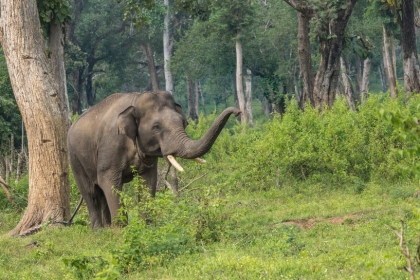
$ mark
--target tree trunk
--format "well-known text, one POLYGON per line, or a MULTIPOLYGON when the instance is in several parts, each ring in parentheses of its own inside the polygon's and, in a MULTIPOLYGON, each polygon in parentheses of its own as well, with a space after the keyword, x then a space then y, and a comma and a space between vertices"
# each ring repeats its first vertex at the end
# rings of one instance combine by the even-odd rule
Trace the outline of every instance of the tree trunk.
POLYGON ((315 99, 315 106, 319 107, 321 111, 325 104, 328 108, 332 108, 335 98, 335 90, 337 86, 340 72, 340 60, 343 44, 344 35, 348 21, 352 13, 355 4, 357 0, 346 0, 347 4, 345 9, 338 9, 336 19, 332 18, 328 24, 326 32, 332 36, 320 40, 320 51, 321 57, 317 73, 315 79, 314 87, 315 99))
MULTIPOLYGON (((379 72, 381 80, 381 84, 382 92, 386 92, 388 87, 387 86, 387 78, 384 64, 385 62, 384 58, 380 63, 379 66, 379 72)), ((383 58, 385 57, 383 54, 383 58)))
POLYGON ((252 111, 252 73, 250 69, 248 69, 246 70, 247 74, 245 77, 245 81, 246 99, 246 103, 245 107, 248 115, 248 122, 250 126, 254 126, 253 122, 252 111))
POLYGON ((263 109, 263 110, 266 117, 269 118, 271 113, 271 110, 269 101, 264 96, 262 103, 261 101, 263 109))
POLYGON ((367 99, 369 90, 370 73, 371 69, 371 60, 370 58, 366 58, 364 61, 363 72, 361 90, 360 96, 361 100, 361 104, 362 103, 367 99))
POLYGON ((24 121, 27 134, 29 154, 29 196, 27 209, 19 224, 9 234, 19 234, 33 227, 52 220, 64 220, 70 218, 68 161, 66 141, 68 120, 68 104, 62 104, 64 93, 60 92, 62 81, 57 81, 56 77, 52 71, 53 67, 46 55, 36 2, 35 0, 1 1, 1 40, 15 97, 24 121))
POLYGON ((195 109, 197 116, 197 120, 199 117, 199 82, 197 81, 193 84, 195 84, 195 98, 194 111, 195 109))
POLYGON ((301 77, 303 89, 302 90, 302 98, 300 99, 299 106, 302 110, 304 107, 306 102, 310 101, 313 107, 315 106, 314 95, 313 97, 314 87, 314 75, 312 66, 310 41, 309 34, 309 25, 310 17, 300 11, 298 14, 298 48, 300 68, 301 77))
POLYGON ((395 99, 397 96, 396 79, 393 67, 393 63, 391 57, 391 55, 389 49, 389 44, 388 33, 387 35, 385 24, 382 24, 383 32, 383 38, 384 46, 383 44, 384 62, 384 67, 386 71, 388 82, 390 89, 390 95, 392 99, 395 99))
POLYGON ((249 120, 246 108, 246 102, 243 87, 243 62, 242 43, 241 39, 242 33, 241 31, 238 31, 236 42, 236 89, 238 101, 239 109, 240 109, 242 113, 241 118, 241 123, 245 124, 249 124, 249 120))
POLYGON ((413 92, 420 93, 420 74, 418 62, 416 42, 416 37, 414 15, 414 5, 413 0, 403 0, 402 3, 401 34, 402 40, 401 40, 403 55, 404 81, 404 88, 405 92, 413 92))
POLYGON ((65 64, 65 56, 64 52, 65 40, 65 35, 64 31, 65 25, 56 23, 56 19, 53 19, 50 24, 50 31, 49 38, 50 43, 49 47, 50 53, 50 61, 52 74, 56 83, 58 84, 58 96, 59 100, 58 102, 62 115, 68 120, 64 123, 66 131, 70 128, 71 124, 71 116, 68 97, 67 92, 67 86, 65 64))
POLYGON ((166 11, 164 21, 163 45, 164 53, 164 63, 165 87, 166 91, 170 92, 173 96, 174 92, 174 86, 173 82, 172 73, 169 67, 173 45, 171 44, 170 39, 169 18, 170 20, 169 0, 164 0, 164 4, 166 8, 166 11))
POLYGON ((396 50, 395 45, 396 47, 396 42, 395 37, 393 32, 391 32, 391 37, 389 37, 390 41, 391 52, 392 56, 392 67, 394 76, 396 81, 398 80, 397 73, 396 59, 397 60, 396 54, 396 50))
POLYGON ((155 63, 154 57, 152 49, 150 42, 146 42, 148 43, 145 45, 141 45, 142 50, 144 54, 146 57, 148 65, 148 69, 152 85, 152 90, 155 91, 159 90, 159 85, 158 80, 155 63))
POLYGON ((198 114, 197 105, 198 105, 197 101, 196 90, 195 92, 194 82, 187 78, 186 79, 187 92, 188 106, 188 118, 193 119, 191 120, 197 121, 198 119, 198 114))
POLYGON ((347 64, 343 57, 340 57, 341 73, 344 86, 344 93, 348 105, 351 110, 355 111, 355 94, 353 88, 352 83, 347 71, 347 64))
POLYGON ((77 69, 73 71, 73 92, 72 109, 72 113, 81 115, 82 113, 82 104, 83 88, 83 84, 82 73, 81 75, 82 70, 81 69, 77 69))
POLYGON ((201 101, 202 107, 202 109, 204 113, 204 115, 207 115, 206 110, 205 104, 205 100, 201 85, 202 84, 198 81, 197 83, 198 87, 198 89, 201 101))
POLYGON ((356 91, 360 96, 362 85, 362 79, 363 79, 362 75, 363 75, 361 59, 358 55, 356 55, 355 60, 355 77, 356 91))

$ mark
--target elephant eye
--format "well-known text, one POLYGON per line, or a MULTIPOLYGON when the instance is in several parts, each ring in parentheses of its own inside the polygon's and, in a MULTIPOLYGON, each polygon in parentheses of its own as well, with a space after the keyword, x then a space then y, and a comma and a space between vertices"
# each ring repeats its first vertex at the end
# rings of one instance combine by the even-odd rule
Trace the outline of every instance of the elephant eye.
POLYGON ((153 125, 152 130, 155 131, 159 131, 160 130, 160 126, 158 124, 154 124, 156 125, 153 125))

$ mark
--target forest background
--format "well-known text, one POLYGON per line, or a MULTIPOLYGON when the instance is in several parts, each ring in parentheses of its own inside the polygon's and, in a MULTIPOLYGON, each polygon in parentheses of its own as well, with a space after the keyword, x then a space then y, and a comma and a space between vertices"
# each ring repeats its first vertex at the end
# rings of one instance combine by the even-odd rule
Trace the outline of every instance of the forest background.
MULTIPOLYGON (((162 190, 158 197, 142 206, 130 203, 130 192, 142 191, 138 181, 127 189, 126 206, 132 213, 130 225, 124 229, 109 229, 94 233, 90 232, 86 211, 83 207, 74 227, 43 232, 33 242, 29 236, 18 241, 5 239, 0 261, 9 268, 2 272, 9 280, 15 272, 24 277, 41 277, 46 273, 54 278, 65 273, 69 278, 104 279, 129 278, 138 279, 143 272, 150 277, 192 278, 199 273, 202 277, 295 278, 303 276, 315 278, 341 278, 345 276, 399 278, 414 274, 415 270, 398 246, 398 239, 387 226, 399 227, 399 220, 404 219, 411 229, 408 243, 414 248, 418 231, 418 197, 417 157, 419 138, 417 124, 419 99, 406 89, 400 3, 376 1, 187 1, 121 1, 75 0, 71 2, 57 1, 69 8, 65 52, 67 88, 72 113, 76 116, 112 93, 164 89, 171 91, 191 120, 188 133, 198 138, 218 112, 231 105, 240 107, 244 114, 241 125, 232 120, 208 156, 209 163, 205 168, 182 163, 190 168, 188 174, 179 175, 181 194, 176 197, 162 190), (340 39, 342 52, 338 55, 326 99, 316 96, 317 78, 322 67, 324 46, 339 37, 325 32, 349 5, 353 7, 340 39), (149 212, 158 222, 152 225, 146 224, 143 217, 135 214, 138 210, 149 212), (71 243, 62 247, 58 244, 72 238, 83 244, 74 251, 71 243), (305 14, 307 18, 306 39, 301 30, 305 14), (305 51, 311 70, 303 71, 305 51), (301 6, 310 2, 311 12, 307 14, 301 6), (410 275, 397 270, 398 265, 412 271, 410 275), (174 84, 168 87, 168 69, 174 84), (307 38, 309 48, 300 48, 307 38), (169 47, 170 63, 165 54, 169 47), (198 258, 200 265, 190 264, 198 258), (25 269, 17 272, 24 261, 25 269), (58 258, 63 260, 58 264, 52 264, 58 258)), ((10 82, 4 55, 0 56, 0 174, 11 187, 12 200, 1 192, 1 229, 6 233, 15 225, 21 215, 18 209, 25 208, 28 189, 26 135, 10 82)), ((42 21, 48 22, 50 15, 41 11, 47 1, 37 1, 42 21)), ((72 181, 70 205, 75 206, 79 194, 72 181)))

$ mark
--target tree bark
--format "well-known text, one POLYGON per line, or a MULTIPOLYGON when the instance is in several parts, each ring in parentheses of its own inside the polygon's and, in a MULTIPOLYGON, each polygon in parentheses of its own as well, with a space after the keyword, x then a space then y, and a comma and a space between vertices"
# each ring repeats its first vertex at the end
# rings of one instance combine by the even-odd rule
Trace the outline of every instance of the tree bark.
POLYGON ((170 41, 170 34, 169 23, 170 17, 169 0, 164 0, 164 4, 166 8, 166 11, 164 21, 163 45, 164 53, 164 65, 165 85, 165 89, 173 95, 174 93, 174 86, 173 82, 172 73, 169 67, 171 56, 173 46, 170 41))
POLYGON ((401 34, 402 40, 401 40, 403 55, 404 81, 404 88, 405 92, 413 92, 420 93, 420 74, 418 62, 416 42, 415 22, 414 15, 414 5, 413 0, 402 0, 402 7, 401 30, 401 34))
POLYGON ((241 39, 242 33, 241 31, 238 31, 237 35, 236 44, 236 89, 238 101, 239 109, 240 109, 242 113, 241 118, 241 123, 246 124, 250 123, 249 122, 248 114, 246 110, 246 102, 243 87, 243 60, 242 43, 241 39))
POLYGON ((383 45, 384 61, 384 65, 386 72, 388 80, 388 82, 390 90, 390 95, 392 99, 395 99, 397 96, 396 79, 394 71, 393 64, 391 56, 389 49, 389 40, 385 25, 386 24, 382 24, 383 34, 383 40, 384 44, 383 45))
POLYGON ((65 40, 65 25, 57 22, 53 18, 50 24, 49 44, 50 53, 51 73, 54 77, 55 82, 58 84, 58 94, 60 110, 62 111, 62 115, 67 118, 65 125, 66 132, 70 128, 71 124, 71 116, 69 102, 67 92, 67 86, 65 64, 65 56, 64 52, 65 40))
POLYGON ((312 106, 315 106, 314 95, 313 97, 314 87, 314 74, 312 64, 311 55, 311 51, 309 33, 309 25, 310 17, 300 11, 298 14, 298 48, 300 68, 300 72, 302 83, 302 98, 300 99, 299 106, 302 110, 304 107, 306 102, 310 101, 312 106))
POLYGON ((370 73, 371 69, 371 60, 370 58, 366 58, 364 61, 363 72, 361 90, 360 96, 361 100, 361 104, 362 103, 367 99, 369 90, 370 73))
POLYGON ((245 77, 245 83, 246 99, 246 103, 245 107, 248 115, 248 122, 250 126, 254 126, 253 122, 252 111, 252 73, 250 69, 248 69, 246 70, 247 74, 245 77))
POLYGON ((197 108, 198 102, 194 85, 194 82, 187 78, 186 79, 187 92, 188 106, 188 118, 193 119, 191 120, 197 121, 198 119, 198 112, 197 108))
POLYGON ((53 67, 46 55, 36 2, 35 0, 1 1, 1 40, 16 101, 19 107, 26 128, 29 153, 29 196, 27 209, 18 225, 9 233, 13 236, 50 220, 64 220, 70 218, 68 161, 66 141, 69 110, 66 104, 62 104, 64 93, 60 92, 62 81, 58 81, 52 71, 53 67))
POLYGON ((379 65, 379 72, 381 80, 381 84, 382 92, 386 92, 388 88, 387 85, 387 81, 388 79, 386 74, 385 65, 385 60, 384 51, 383 53, 383 58, 379 65))
POLYGON ((81 115, 82 113, 82 104, 83 90, 83 86, 82 69, 79 68, 73 71, 73 92, 72 109, 72 113, 81 115))
POLYGON ((355 60, 355 65, 354 63, 355 71, 355 80, 356 90, 357 94, 361 95, 362 81, 362 75, 363 75, 361 59, 358 55, 356 55, 355 60))
POLYGON ((146 57, 148 65, 148 69, 152 85, 152 90, 155 91, 159 90, 159 85, 158 80, 155 63, 154 57, 152 49, 150 42, 146 42, 148 43, 145 45, 141 45, 142 50, 144 54, 146 57))
POLYGON ((347 71, 347 64, 343 57, 340 57, 340 59, 341 73, 344 86, 344 93, 348 105, 351 110, 355 111, 355 94, 353 88, 352 83, 347 71))

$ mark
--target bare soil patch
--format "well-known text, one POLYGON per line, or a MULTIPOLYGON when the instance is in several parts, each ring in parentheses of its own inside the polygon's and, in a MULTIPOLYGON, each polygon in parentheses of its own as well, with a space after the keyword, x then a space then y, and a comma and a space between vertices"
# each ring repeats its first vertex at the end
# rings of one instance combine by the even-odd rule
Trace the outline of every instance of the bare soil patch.
POLYGON ((336 225, 351 224, 355 224, 354 218, 355 219, 356 219, 363 216, 365 214, 363 213, 354 213, 356 214, 351 214, 330 218, 326 219, 321 217, 308 219, 304 219, 292 220, 283 222, 284 225, 295 225, 306 229, 310 229, 315 225, 318 223, 325 222, 336 225))

